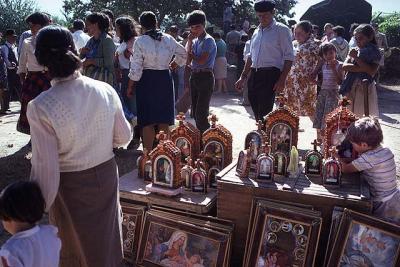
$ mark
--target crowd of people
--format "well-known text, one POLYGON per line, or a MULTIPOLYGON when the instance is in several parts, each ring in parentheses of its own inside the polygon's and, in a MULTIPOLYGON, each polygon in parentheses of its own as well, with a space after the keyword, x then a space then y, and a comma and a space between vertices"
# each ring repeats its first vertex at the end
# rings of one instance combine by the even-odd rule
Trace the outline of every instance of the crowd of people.
MULTIPOLYGON (((150 11, 143 12, 137 21, 128 15, 115 18, 110 9, 91 13, 83 20, 75 20, 71 30, 52 24, 50 15, 37 11, 26 18, 29 30, 21 34, 19 41, 14 30, 5 30, 6 43, 2 46, 0 60, 1 113, 8 113, 10 100, 21 101, 21 109, 17 127, 18 131, 31 135, 32 161, 31 182, 24 182, 9 186, 0 197, 0 217, 7 225, 6 230, 14 235, 1 250, 0 257, 11 266, 119 266, 122 259, 118 186, 118 172, 112 149, 142 139, 144 149, 151 151, 156 142, 156 132, 163 130, 167 134, 177 112, 190 110, 198 129, 203 132, 209 128, 208 116, 211 97, 215 91, 223 93, 227 91, 227 67, 233 58, 238 70, 236 89, 244 94, 243 104, 250 104, 256 120, 262 120, 273 108, 276 94, 283 93, 287 99, 287 105, 300 115, 309 116, 319 135, 324 126, 324 117, 337 106, 340 95, 348 96, 352 101, 351 110, 360 116, 379 115, 375 79, 382 61, 382 50, 388 47, 384 37, 370 24, 353 25, 351 31, 352 39, 347 43, 344 28, 327 23, 324 28, 324 35, 320 37, 317 26, 303 20, 290 28, 275 20, 275 2, 263 0, 253 4, 259 22, 258 26, 248 26, 240 32, 234 24, 227 34, 206 29, 206 13, 197 9, 187 16, 187 30, 173 26, 165 33, 159 29, 156 15, 150 11), (25 239, 52 247, 52 258, 39 250, 41 246, 25 247, 25 239), (51 224, 57 227, 34 227, 44 212, 48 211, 51 224)), ((360 154, 380 149, 382 138, 371 144, 368 134, 379 126, 376 121, 362 121, 352 131, 353 143, 360 146, 360 154)), ((376 198, 377 207, 394 196, 400 198, 392 173, 384 187, 385 193, 376 198)), ((357 164, 345 167, 346 171, 367 171, 372 178, 380 165, 363 166, 359 159, 357 164)), ((391 205, 379 210, 379 215, 384 218, 395 211, 394 221, 399 222, 398 205, 391 205)), ((383 150, 388 160, 384 168, 395 166, 391 152, 383 150)), ((377 186, 370 177, 371 188, 377 186)))

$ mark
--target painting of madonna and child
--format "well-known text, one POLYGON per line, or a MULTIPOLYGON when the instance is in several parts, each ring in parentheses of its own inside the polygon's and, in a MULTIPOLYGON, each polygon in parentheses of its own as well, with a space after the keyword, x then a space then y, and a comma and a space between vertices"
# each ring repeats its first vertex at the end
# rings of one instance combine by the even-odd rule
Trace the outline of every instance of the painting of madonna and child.
POLYGON ((144 256, 143 260, 160 266, 173 267, 212 267, 221 266, 218 260, 220 247, 220 243, 217 241, 203 236, 197 235, 164 225, 156 223, 151 223, 149 229, 144 256))
POLYGON ((292 130, 290 126, 284 123, 278 123, 273 126, 271 131, 270 138, 271 148, 273 153, 278 151, 287 154, 285 155, 289 155, 292 144, 292 130))

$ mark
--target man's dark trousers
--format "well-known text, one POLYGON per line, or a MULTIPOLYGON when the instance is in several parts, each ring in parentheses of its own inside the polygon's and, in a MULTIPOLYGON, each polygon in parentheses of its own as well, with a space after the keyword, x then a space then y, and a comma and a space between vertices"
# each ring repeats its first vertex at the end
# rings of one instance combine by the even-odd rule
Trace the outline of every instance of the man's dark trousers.
POLYGON ((256 121, 263 120, 265 115, 272 111, 274 103, 275 97, 275 93, 273 89, 280 76, 281 72, 278 68, 273 67, 271 68, 267 68, 251 69, 248 81, 248 95, 249 101, 255 117, 256 121))
POLYGON ((210 100, 213 92, 214 86, 214 75, 212 71, 204 71, 202 72, 192 72, 190 79, 190 83, 192 104, 192 111, 196 124, 196 126, 202 133, 207 130, 210 126, 208 121, 210 100))

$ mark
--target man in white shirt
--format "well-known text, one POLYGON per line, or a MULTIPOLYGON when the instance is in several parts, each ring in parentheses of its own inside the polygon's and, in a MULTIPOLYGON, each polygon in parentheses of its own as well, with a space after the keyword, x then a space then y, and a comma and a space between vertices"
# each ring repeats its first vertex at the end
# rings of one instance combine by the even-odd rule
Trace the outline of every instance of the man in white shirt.
POLYGON ((18 62, 18 56, 16 43, 17 37, 14 29, 7 29, 5 35, 6 43, 1 47, 1 52, 7 67, 7 75, 8 81, 9 97, 11 101, 16 100, 20 101, 21 91, 21 85, 19 77, 17 74, 18 62))
POLYGON ((80 49, 84 47, 90 38, 90 36, 88 35, 83 31, 85 27, 85 24, 83 20, 79 19, 78 19, 73 22, 73 27, 74 33, 72 34, 75 46, 79 54, 80 50, 80 49))
POLYGON ((239 79, 235 85, 240 92, 248 76, 248 96, 256 121, 263 120, 264 116, 272 111, 276 93, 280 93, 284 88, 287 76, 291 68, 294 57, 294 53, 292 43, 292 35, 291 31, 287 26, 275 21, 274 17, 275 11, 275 2, 270 0, 260 0, 255 3, 254 6, 260 24, 253 34, 250 45, 250 52, 243 71, 239 79))

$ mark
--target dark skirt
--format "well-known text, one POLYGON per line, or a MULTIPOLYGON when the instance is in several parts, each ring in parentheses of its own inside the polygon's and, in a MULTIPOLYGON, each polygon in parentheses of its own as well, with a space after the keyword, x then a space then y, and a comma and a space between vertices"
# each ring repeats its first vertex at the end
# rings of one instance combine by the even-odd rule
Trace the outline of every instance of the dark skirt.
POLYGON ((171 75, 169 70, 144 70, 141 78, 136 87, 136 93, 138 124, 142 127, 154 124, 163 124, 174 125, 174 89, 171 75))
POLYGON ((114 158, 93 168, 81 171, 62 173, 60 175, 60 184, 57 196, 49 214, 50 223, 58 227, 59 231, 59 236, 62 242, 61 254, 59 267, 119 267, 122 261, 121 226, 121 215, 119 201, 118 169, 114 158))
POLYGON ((49 77, 47 73, 39 72, 28 72, 27 76, 23 84, 21 94, 21 105, 20 116, 18 120, 17 127, 17 131, 22 132, 20 133, 30 134, 30 128, 28 120, 26 115, 28 103, 35 98, 44 91, 48 90, 51 86, 49 77))

